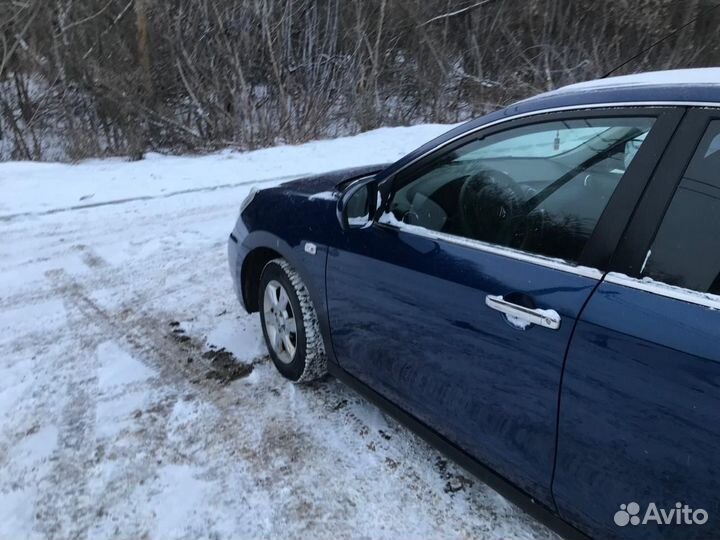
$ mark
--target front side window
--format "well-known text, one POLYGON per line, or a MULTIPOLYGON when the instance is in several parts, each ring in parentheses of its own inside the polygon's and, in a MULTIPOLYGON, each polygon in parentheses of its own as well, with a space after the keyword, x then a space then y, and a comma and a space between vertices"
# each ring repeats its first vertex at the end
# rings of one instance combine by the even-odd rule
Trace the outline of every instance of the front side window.
POLYGON ((553 121, 515 128, 472 141, 441 157, 395 192, 390 203, 390 211, 395 220, 431 230, 576 262, 614 191, 654 123, 654 119, 646 117, 624 117, 553 121))
POLYGON ((673 285, 701 292, 720 294, 720 120, 710 123, 677 189, 649 251, 642 272, 642 276, 673 285))

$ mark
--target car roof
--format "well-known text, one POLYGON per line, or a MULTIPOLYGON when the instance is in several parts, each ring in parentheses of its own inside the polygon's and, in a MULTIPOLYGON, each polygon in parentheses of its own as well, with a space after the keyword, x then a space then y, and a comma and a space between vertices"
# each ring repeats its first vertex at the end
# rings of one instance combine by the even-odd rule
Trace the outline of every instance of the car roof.
POLYGON ((628 87, 671 86, 675 87, 682 86, 715 86, 720 85, 720 68, 707 68, 682 69, 646 72, 620 76, 610 77, 572 84, 560 88, 552 92, 563 92, 587 89, 599 89, 611 87, 628 87))
POLYGON ((608 104, 625 104, 630 105, 634 103, 661 104, 677 103, 682 104, 720 104, 720 68, 696 68, 648 72, 594 80, 565 86, 515 103, 505 108, 464 123, 420 147, 389 167, 377 175, 380 180, 388 177, 436 147, 479 127, 501 120, 516 116, 549 110, 608 104))
POLYGON ((599 79, 568 85, 519 102, 514 105, 533 105, 539 108, 546 108, 548 103, 553 103, 553 108, 565 102, 569 105, 620 102, 655 101, 660 102, 670 101, 691 102, 720 102, 720 68, 700 68, 649 72, 599 79))

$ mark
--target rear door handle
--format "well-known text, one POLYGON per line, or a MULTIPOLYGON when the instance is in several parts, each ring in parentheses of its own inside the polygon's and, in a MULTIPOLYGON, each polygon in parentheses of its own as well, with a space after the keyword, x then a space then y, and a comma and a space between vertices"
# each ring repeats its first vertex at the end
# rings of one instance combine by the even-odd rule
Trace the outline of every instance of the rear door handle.
POLYGON ((556 331, 560 326, 561 318, 557 311, 550 309, 535 309, 529 308, 507 301, 500 295, 487 295, 485 301, 487 306, 494 310, 530 323, 548 328, 556 331))

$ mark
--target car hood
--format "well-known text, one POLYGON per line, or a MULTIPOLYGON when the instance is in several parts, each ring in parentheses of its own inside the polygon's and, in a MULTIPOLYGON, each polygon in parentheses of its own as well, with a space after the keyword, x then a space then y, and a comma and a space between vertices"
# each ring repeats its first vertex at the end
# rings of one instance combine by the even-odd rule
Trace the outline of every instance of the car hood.
POLYGON ((280 189, 286 192, 309 196, 324 192, 333 192, 342 184, 347 183, 355 179, 374 174, 386 168, 389 164, 377 164, 373 165, 337 170, 316 175, 309 176, 283 183, 275 189, 280 189))

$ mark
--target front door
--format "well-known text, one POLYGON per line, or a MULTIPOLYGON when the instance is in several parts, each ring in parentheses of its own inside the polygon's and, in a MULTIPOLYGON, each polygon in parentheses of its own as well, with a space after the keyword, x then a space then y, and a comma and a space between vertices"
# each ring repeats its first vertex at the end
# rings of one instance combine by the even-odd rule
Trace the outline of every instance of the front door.
POLYGON ((333 347, 341 367, 552 509, 550 487, 554 463, 558 396, 565 354, 577 318, 603 273, 587 265, 597 252, 594 233, 602 221, 614 219, 603 213, 623 183, 643 184, 647 180, 649 148, 665 142, 664 111, 626 111, 571 112, 503 124, 475 133, 431 155, 393 179, 384 213, 372 227, 344 232, 337 248, 330 251, 327 266, 327 297, 333 347))

